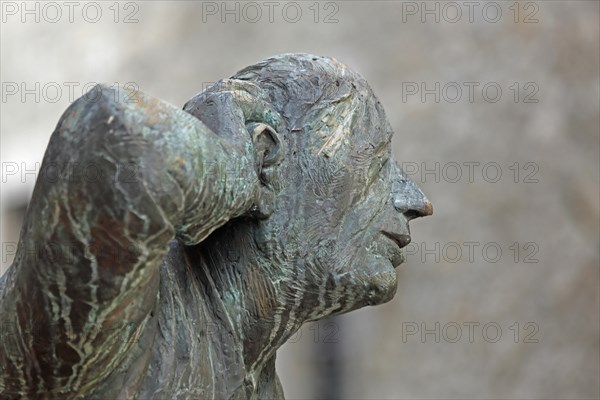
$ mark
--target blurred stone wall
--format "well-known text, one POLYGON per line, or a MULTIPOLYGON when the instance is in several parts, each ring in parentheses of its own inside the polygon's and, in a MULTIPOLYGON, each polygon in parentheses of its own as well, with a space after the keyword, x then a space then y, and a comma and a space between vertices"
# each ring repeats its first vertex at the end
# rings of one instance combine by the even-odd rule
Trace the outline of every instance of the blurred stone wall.
POLYGON ((502 2, 403 2, 397 1, 309 2, 76 2, 71 14, 64 3, 27 2, 28 15, 21 2, 2 2, 1 48, 1 134, 3 226, 1 273, 10 265, 20 224, 18 208, 28 201, 35 179, 35 164, 40 162, 49 137, 64 108, 94 82, 128 84, 179 105, 211 83, 275 53, 302 52, 333 56, 364 74, 380 98, 395 130, 394 154, 434 203, 435 216, 412 222, 412 242, 405 265, 398 269, 399 285, 394 301, 306 327, 279 352, 278 368, 288 399, 311 399, 328 394, 357 399, 443 398, 600 398, 599 247, 599 3, 594 1, 502 2))

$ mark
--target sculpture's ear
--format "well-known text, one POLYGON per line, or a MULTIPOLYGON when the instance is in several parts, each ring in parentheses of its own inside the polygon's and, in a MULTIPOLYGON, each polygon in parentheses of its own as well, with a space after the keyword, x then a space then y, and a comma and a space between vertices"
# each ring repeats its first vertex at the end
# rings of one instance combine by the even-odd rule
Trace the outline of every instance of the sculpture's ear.
POLYGON ((260 184, 260 193, 258 201, 251 210, 251 214, 259 218, 267 218, 274 211, 276 190, 279 190, 279 181, 276 167, 283 158, 285 153, 284 144, 280 134, 273 127, 261 122, 247 123, 246 127, 251 135, 255 152, 255 156, 260 184))
POLYGON ((279 134, 270 126, 261 122, 254 122, 246 124, 246 126, 251 135, 256 155, 257 161, 259 164, 259 171, 262 171, 263 168, 278 164, 281 160, 283 156, 283 144, 279 134))

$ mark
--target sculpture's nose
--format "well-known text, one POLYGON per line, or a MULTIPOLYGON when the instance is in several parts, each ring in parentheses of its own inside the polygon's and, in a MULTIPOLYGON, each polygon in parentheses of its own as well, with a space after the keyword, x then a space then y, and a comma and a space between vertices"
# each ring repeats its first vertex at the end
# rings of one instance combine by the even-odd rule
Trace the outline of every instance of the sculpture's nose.
POLYGON ((394 208, 403 214, 410 220, 415 218, 428 216, 433 214, 433 206, 421 190, 412 179, 411 180, 395 161, 393 167, 392 200, 394 208))

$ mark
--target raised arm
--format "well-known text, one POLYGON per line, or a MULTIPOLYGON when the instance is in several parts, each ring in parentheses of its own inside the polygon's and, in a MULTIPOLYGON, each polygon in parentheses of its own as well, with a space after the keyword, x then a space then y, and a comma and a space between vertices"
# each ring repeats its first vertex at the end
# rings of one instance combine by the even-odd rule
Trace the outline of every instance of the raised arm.
POLYGON ((257 198, 259 189, 253 144, 244 124, 266 118, 276 122, 277 116, 262 106, 262 101, 251 96, 239 96, 240 91, 231 91, 209 101, 206 110, 218 110, 211 123, 220 129, 219 136, 192 115, 147 95, 99 86, 67 108, 51 138, 25 219, 15 260, 5 277, 5 287, 0 296, 0 323, 2 335, 0 342, 0 395, 34 396, 44 393, 66 397, 80 395, 100 381, 120 363, 133 341, 128 339, 139 334, 155 301, 159 283, 159 266, 167 251, 167 243, 175 237, 187 244, 195 244, 230 219, 248 211, 257 198), (125 323, 134 330, 124 330, 125 323))

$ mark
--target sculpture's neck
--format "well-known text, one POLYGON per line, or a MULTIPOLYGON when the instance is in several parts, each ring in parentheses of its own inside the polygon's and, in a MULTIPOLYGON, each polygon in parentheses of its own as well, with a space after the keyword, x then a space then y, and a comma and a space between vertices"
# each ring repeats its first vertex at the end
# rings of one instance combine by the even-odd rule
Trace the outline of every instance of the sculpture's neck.
POLYGON ((293 318, 283 300, 290 297, 284 294, 285 285, 279 271, 273 271, 268 260, 262 259, 254 247, 254 242, 248 229, 244 229, 242 224, 236 224, 235 229, 222 228, 204 241, 200 247, 201 254, 230 319, 243 353, 248 378, 257 383, 264 367, 269 363, 273 362, 276 350, 293 334, 298 330, 302 322, 293 318))

